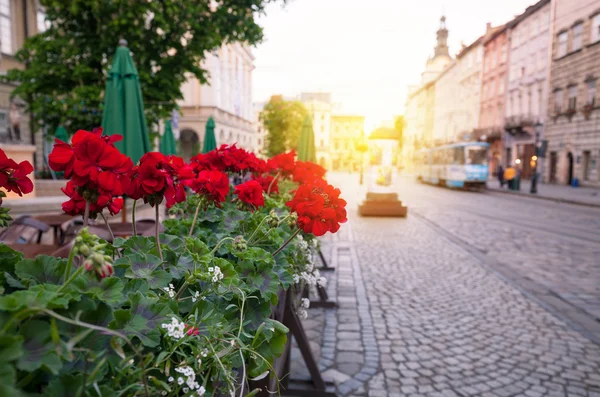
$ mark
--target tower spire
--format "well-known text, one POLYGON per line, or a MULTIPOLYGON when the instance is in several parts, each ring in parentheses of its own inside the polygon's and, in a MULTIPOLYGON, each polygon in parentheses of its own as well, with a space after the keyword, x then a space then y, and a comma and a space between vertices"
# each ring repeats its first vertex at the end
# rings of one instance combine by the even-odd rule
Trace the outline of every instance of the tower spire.
POLYGON ((447 44, 448 32, 446 25, 446 19, 444 15, 440 19, 440 24, 439 28, 437 32, 437 44, 434 51, 434 57, 441 56, 449 56, 449 52, 447 44))

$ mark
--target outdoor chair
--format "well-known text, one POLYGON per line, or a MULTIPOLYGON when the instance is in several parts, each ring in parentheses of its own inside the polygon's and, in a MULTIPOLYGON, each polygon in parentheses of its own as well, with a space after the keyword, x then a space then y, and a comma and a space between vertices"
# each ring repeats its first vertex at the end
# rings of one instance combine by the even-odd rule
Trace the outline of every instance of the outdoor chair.
POLYGON ((43 234, 47 232, 50 228, 50 226, 44 223, 34 219, 27 215, 23 215, 18 217, 6 228, 0 233, 0 241, 7 244, 28 244, 35 243, 40 244, 42 239, 43 234))

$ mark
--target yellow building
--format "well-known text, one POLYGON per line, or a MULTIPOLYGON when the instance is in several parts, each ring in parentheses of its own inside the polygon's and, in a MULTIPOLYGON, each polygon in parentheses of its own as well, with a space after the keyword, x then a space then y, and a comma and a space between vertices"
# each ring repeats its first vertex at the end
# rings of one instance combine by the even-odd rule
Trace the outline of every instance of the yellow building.
POLYGON ((364 125, 365 117, 357 115, 333 115, 331 119, 331 140, 330 153, 332 162, 331 164, 332 170, 347 171, 356 171, 360 168, 361 154, 357 149, 357 145, 361 142, 364 132, 364 125))

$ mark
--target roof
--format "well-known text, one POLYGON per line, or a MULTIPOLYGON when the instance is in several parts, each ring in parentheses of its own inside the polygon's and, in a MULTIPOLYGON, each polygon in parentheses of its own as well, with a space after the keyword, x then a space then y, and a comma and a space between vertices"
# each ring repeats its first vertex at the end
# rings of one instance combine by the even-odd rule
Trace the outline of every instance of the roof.
POLYGON ((516 17, 511 21, 507 24, 509 28, 513 28, 528 17, 543 7, 551 2, 551 0, 540 0, 535 4, 531 6, 527 7, 527 9, 520 15, 516 17))
POLYGON ((492 28, 491 32, 488 35, 484 40, 483 44, 485 45, 499 36, 507 30, 509 26, 509 23, 506 23, 506 24, 492 28))

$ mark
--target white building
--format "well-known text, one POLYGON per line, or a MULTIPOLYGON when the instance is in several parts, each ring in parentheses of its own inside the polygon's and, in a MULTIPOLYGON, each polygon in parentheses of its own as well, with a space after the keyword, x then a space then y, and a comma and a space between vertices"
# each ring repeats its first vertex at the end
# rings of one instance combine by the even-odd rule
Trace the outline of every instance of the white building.
POLYGON ((333 107, 331 101, 331 93, 300 93, 300 99, 307 109, 313 121, 313 129, 315 137, 316 155, 317 163, 327 169, 331 169, 331 156, 330 152, 331 138, 331 120, 333 107))
POLYGON ((249 47, 240 43, 234 43, 222 47, 218 50, 208 55, 202 64, 203 68, 209 71, 208 84, 202 84, 194 77, 190 77, 182 87, 183 99, 178 102, 182 113, 179 138, 181 152, 184 158, 188 158, 198 152, 201 148, 208 118, 212 117, 215 123, 215 134, 217 145, 236 143, 240 147, 252 150, 257 146, 258 139, 254 121, 255 115, 252 103, 252 72, 254 68, 254 58, 249 47))
POLYGON ((453 141, 467 140, 472 139, 479 124, 482 78, 483 42, 485 36, 482 36, 470 45, 463 48, 457 56, 456 61, 456 81, 458 85, 455 100, 457 106, 453 114, 453 123, 457 123, 458 129, 451 139, 453 141))
POLYGON ((457 74, 458 70, 457 64, 453 61, 438 78, 435 84, 435 112, 433 134, 433 140, 435 144, 443 144, 453 142, 461 129, 462 115, 459 111, 459 105, 457 100, 458 94, 458 78, 457 74))
POLYGON ((543 140, 543 130, 546 120, 549 90, 550 37, 550 22, 551 0, 543 0, 530 7, 521 15, 509 24, 510 28, 510 53, 508 67, 508 76, 505 120, 504 149, 507 163, 512 165, 518 158, 521 163, 524 178, 530 178, 530 158, 535 155, 535 148, 536 136, 535 125, 539 123, 537 141, 543 140))
POLYGON ((254 102, 253 105, 253 122, 254 126, 253 128, 256 133, 250 143, 251 146, 247 148, 249 150, 253 152, 258 155, 263 153, 265 145, 265 140, 267 135, 267 131, 264 126, 260 119, 260 115, 264 108, 267 102, 254 102))

